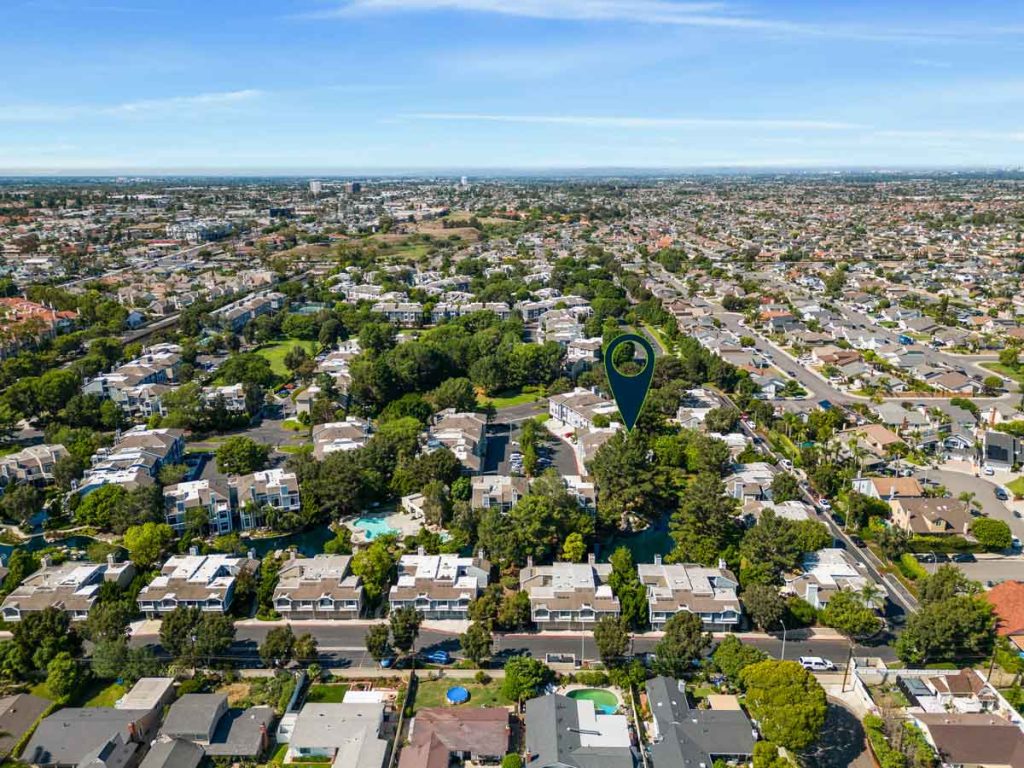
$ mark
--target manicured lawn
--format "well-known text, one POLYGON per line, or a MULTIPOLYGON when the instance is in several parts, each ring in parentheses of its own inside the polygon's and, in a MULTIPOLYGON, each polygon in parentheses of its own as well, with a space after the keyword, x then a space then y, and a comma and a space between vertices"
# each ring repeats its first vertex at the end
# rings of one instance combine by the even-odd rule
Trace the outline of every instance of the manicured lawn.
POLYGON ((1017 497, 1024 497, 1024 476, 1021 476, 1011 482, 1005 484, 1006 488, 1017 497))
POLYGON ((290 378, 290 373, 284 363, 284 359, 288 352, 295 346, 303 346, 312 357, 317 351, 317 344, 313 341, 306 341, 295 339, 289 339, 261 346, 256 352, 267 359, 274 373, 284 378, 290 378))
POLYGON ((334 684, 317 684, 311 686, 306 698, 306 702, 317 703, 341 703, 348 689, 348 685, 334 684))
POLYGON ((85 707, 112 707, 116 702, 120 698, 126 693, 126 689, 123 685, 116 683, 112 683, 93 692, 91 697, 86 700, 84 704, 85 707))
POLYGON ((443 679, 439 680, 425 680, 419 683, 413 704, 415 709, 450 706, 445 697, 448 689, 454 686, 463 686, 470 692, 470 698, 467 703, 460 706, 475 708, 484 707, 507 706, 513 703, 501 694, 501 683, 495 680, 485 686, 470 680, 443 679))
POLYGON ((539 400, 541 396, 535 387, 527 387, 520 389, 508 390, 494 397, 490 397, 480 394, 477 395, 477 400, 480 405, 484 405, 491 402, 496 409, 518 405, 527 404, 539 400))

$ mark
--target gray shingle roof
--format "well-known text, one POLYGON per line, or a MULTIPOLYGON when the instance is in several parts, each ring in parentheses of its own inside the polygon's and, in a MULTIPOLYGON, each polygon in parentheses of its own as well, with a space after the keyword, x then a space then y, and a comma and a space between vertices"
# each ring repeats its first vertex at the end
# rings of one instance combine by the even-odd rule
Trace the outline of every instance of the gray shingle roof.
POLYGON ((530 768, 633 768, 635 760, 632 750, 624 747, 584 746, 582 741, 576 701, 564 696, 552 694, 535 698, 526 702, 526 739, 528 752, 535 757, 528 762, 530 768))
POLYGON ((650 709, 655 720, 659 737, 651 746, 651 755, 654 768, 687 768, 713 764, 718 757, 749 756, 753 751, 753 727, 743 710, 692 710, 677 680, 662 676, 649 680, 646 686, 650 709))

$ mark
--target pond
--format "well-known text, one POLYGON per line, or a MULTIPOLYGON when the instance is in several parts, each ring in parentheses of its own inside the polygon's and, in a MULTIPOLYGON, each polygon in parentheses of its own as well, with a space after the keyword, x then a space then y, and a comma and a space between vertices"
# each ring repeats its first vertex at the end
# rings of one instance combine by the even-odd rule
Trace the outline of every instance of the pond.
POLYGON ((674 547, 674 542, 668 534, 668 515, 645 530, 637 533, 617 533, 599 542, 597 548, 598 560, 605 563, 611 555, 618 547, 625 546, 631 553, 635 563, 653 563, 655 555, 667 555, 674 547))
POLYGON ((6 561, 14 549, 20 549, 32 552, 51 547, 62 547, 85 550, 96 539, 86 536, 72 536, 52 542, 47 542, 41 533, 31 537, 25 541, 16 545, 0 544, 0 553, 6 561))
POLYGON ((335 538, 335 533, 326 525, 302 531, 278 536, 254 538, 243 537, 242 541, 249 548, 254 550, 257 558, 261 558, 279 549, 287 549, 294 546, 300 555, 309 556, 322 553, 325 543, 335 538))

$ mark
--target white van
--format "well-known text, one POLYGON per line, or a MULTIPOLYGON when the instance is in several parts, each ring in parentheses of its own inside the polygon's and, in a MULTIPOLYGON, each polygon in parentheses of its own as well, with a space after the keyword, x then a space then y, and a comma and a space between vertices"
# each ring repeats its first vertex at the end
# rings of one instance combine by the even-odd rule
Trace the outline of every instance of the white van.
POLYGON ((836 667, 834 663, 826 659, 820 657, 806 656, 800 656, 799 663, 806 669, 816 672, 835 671, 836 667))
POLYGON ((778 462, 782 468, 787 471, 792 471, 794 468, 793 462, 787 458, 783 458, 778 462))

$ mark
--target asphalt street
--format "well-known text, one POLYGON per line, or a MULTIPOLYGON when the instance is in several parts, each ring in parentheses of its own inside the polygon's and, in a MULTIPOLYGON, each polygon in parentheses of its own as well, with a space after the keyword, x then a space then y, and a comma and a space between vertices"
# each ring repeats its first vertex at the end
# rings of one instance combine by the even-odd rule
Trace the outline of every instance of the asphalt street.
MULTIPOLYGON (((295 634, 311 633, 318 641, 322 663, 348 667, 374 666, 376 662, 364 651, 368 622, 339 622, 297 622, 292 625, 295 634)), ((556 634, 496 634, 493 651, 498 659, 513 655, 529 655, 543 660, 547 654, 571 655, 577 659, 595 660, 600 657, 590 632, 583 634, 560 633, 556 634)), ((846 662, 850 649, 846 640, 827 638, 802 638, 799 632, 791 632, 785 642, 785 658, 794 659, 800 656, 821 656, 839 664, 846 662)), ((231 652, 231 657, 243 666, 249 660, 258 665, 258 646, 277 623, 245 623, 237 625, 236 641, 231 652)), ((423 629, 415 647, 420 651, 446 650, 457 659, 461 654, 457 634, 423 629)), ((762 650, 776 658, 782 658, 783 637, 746 637, 741 634, 743 641, 762 650)), ((891 646, 880 645, 857 645, 853 653, 858 656, 876 656, 888 661, 896 658, 891 646)), ((657 637, 636 637, 632 651, 637 654, 653 652, 658 641, 657 637)), ((133 635, 132 645, 159 645, 158 634, 133 635)))

